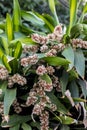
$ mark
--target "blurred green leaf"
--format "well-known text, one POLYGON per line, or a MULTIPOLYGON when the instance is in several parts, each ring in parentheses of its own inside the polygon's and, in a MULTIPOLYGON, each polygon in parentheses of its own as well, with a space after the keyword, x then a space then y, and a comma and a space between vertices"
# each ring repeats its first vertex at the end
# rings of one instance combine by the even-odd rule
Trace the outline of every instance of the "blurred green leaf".
POLYGON ((81 15, 78 21, 79 21, 79 23, 83 22, 84 16, 86 15, 87 11, 87 1, 83 8, 81 15))
MULTIPOLYGON (((66 124, 67 125, 75 123, 75 120, 72 118, 68 116, 59 116, 60 120, 61 118, 62 124, 66 124)), ((57 119, 56 116, 55 119, 57 119)))
POLYGON ((69 126, 65 125, 62 125, 60 129, 61 130, 70 130, 69 126))
POLYGON ((66 108, 55 95, 51 92, 52 93, 47 93, 47 95, 48 95, 50 99, 53 104, 56 104, 57 108, 57 111, 61 113, 67 114, 68 112, 68 110, 66 108))
POLYGON ((21 115, 23 116, 19 115, 11 115, 8 122, 2 122, 1 126, 5 128, 6 127, 10 127, 23 123, 31 120, 31 116, 29 115, 25 116, 21 115))
POLYGON ((48 0, 50 9, 53 14, 56 21, 56 25, 60 24, 59 23, 58 17, 56 11, 55 4, 55 0, 48 0))
POLYGON ((9 64, 11 68, 11 73, 14 74, 18 72, 18 60, 16 58, 12 58, 9 62, 9 64))
POLYGON ((74 66, 74 52, 71 46, 67 47, 66 47, 62 53, 62 54, 66 59, 70 61, 69 68, 69 70, 73 68, 72 67, 74 66))
POLYGON ((60 79, 61 88, 62 90, 62 94, 64 94, 66 90, 67 84, 68 84, 69 76, 67 72, 63 71, 62 76, 60 79))
POLYGON ((16 44, 16 47, 14 51, 14 57, 18 59, 19 58, 20 58, 22 51, 22 45, 20 41, 19 40, 16 44))
POLYGON ((43 26, 45 24, 43 20, 37 16, 37 15, 30 11, 24 11, 22 10, 21 12, 22 18, 26 19, 25 20, 30 22, 36 26, 36 25, 39 26, 43 26))
POLYGON ((13 0, 13 23, 14 27, 13 25, 15 31, 19 31, 19 27, 21 24, 21 13, 19 4, 18 0, 13 0))
POLYGON ((84 78, 85 70, 85 58, 83 54, 82 50, 78 49, 79 50, 76 50, 74 54, 75 54, 74 67, 75 65, 76 70, 81 77, 84 78))
POLYGON ((14 126, 9 128, 9 130, 19 130, 20 124, 18 124, 14 126))
POLYGON ((25 130, 32 130, 31 126, 25 123, 22 124, 22 129, 25 130))
POLYGON ((49 75, 45 74, 42 76, 41 75, 41 79, 46 81, 48 83, 52 84, 52 81, 49 75))
POLYGON ((78 98, 79 96, 79 89, 74 79, 69 85, 69 89, 71 93, 71 96, 75 98, 78 98))
POLYGON ((5 52, 8 56, 9 54, 9 52, 7 40, 5 37, 0 37, 0 40, 5 50, 5 52))
POLYGON ((85 99, 86 99, 87 95, 87 82, 86 84, 87 81, 80 79, 79 78, 78 83, 81 87, 82 91, 83 94, 85 99))
POLYGON ((78 0, 70 0, 70 21, 69 28, 69 32, 70 34, 70 30, 75 23, 76 21, 77 9, 77 4, 78 0))
POLYGON ((4 99, 4 114, 5 116, 9 115, 10 107, 15 99, 16 99, 16 88, 12 89, 6 89, 4 99))
POLYGON ((2 57, 2 61, 5 66, 9 72, 11 72, 11 68, 8 62, 8 60, 6 56, 4 54, 2 57))
POLYGON ((13 25, 11 17, 9 14, 7 14, 6 19, 6 32, 8 40, 9 41, 13 40, 14 36, 13 31, 13 25))
POLYGON ((64 65, 68 65, 70 62, 67 60, 63 58, 59 57, 45 57, 41 59, 45 60, 49 65, 57 66, 61 66, 60 65, 62 66, 64 65))

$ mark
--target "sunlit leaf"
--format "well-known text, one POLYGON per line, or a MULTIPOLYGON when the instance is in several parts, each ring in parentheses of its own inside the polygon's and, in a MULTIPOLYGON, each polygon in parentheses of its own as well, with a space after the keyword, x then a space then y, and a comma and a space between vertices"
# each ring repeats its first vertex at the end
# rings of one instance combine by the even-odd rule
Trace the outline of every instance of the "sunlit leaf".
POLYGON ((71 27, 75 24, 76 20, 77 10, 77 4, 78 0, 70 0, 70 19, 69 32, 70 32, 71 27))
POLYGON ((8 60, 6 56, 4 54, 2 57, 2 61, 5 66, 9 72, 11 72, 11 68, 8 62, 8 60))
POLYGON ((16 43, 16 47, 14 53, 14 57, 18 59, 20 56, 22 52, 22 45, 20 41, 19 41, 16 43))
POLYGON ((57 15, 55 5, 55 0, 48 0, 50 9, 51 9, 51 11, 53 14, 56 21, 56 24, 59 24, 58 16, 57 15))
POLYGON ((21 24, 21 16, 20 7, 18 1, 19 0, 13 0, 13 19, 14 29, 15 31, 19 31, 19 27, 21 24))
POLYGON ((64 65, 68 65, 70 62, 67 60, 63 58, 59 57, 45 57, 41 59, 45 60, 49 65, 57 66, 64 65))
POLYGON ((21 14, 23 18, 27 21, 29 21, 33 24, 37 25, 42 26, 45 24, 43 20, 37 16, 37 15, 30 11, 22 11, 21 14))
POLYGON ((6 19, 6 32, 8 40, 9 41, 13 40, 14 36, 13 31, 13 25, 11 17, 9 14, 7 14, 6 19))

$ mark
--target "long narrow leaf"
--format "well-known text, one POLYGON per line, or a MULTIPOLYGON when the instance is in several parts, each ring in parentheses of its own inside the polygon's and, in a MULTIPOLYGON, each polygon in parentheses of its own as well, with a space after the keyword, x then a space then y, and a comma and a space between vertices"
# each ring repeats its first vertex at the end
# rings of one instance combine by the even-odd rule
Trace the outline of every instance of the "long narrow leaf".
POLYGON ((7 116, 9 114, 10 108, 11 105, 16 98, 16 87, 15 89, 11 89, 10 91, 10 89, 6 89, 4 99, 4 115, 7 116))
POLYGON ((19 27, 21 24, 21 16, 20 7, 18 1, 19 0, 14 0, 13 3, 13 17, 14 29, 15 31, 19 31, 19 27))
POLYGON ((13 35, 13 26, 11 17, 8 13, 6 17, 6 32, 8 40, 9 41, 13 40, 14 36, 13 35))
POLYGON ((55 0, 48 0, 50 9, 53 14, 56 21, 56 24, 59 24, 58 16, 57 15, 55 5, 55 0))
POLYGON ((76 21, 77 8, 77 4, 78 0, 70 0, 70 19, 69 32, 70 34, 70 30, 72 26, 73 26, 76 21))
POLYGON ((42 26, 45 24, 43 20, 37 16, 37 15, 30 11, 21 11, 21 14, 23 18, 27 21, 29 21, 33 24, 37 25, 42 26))

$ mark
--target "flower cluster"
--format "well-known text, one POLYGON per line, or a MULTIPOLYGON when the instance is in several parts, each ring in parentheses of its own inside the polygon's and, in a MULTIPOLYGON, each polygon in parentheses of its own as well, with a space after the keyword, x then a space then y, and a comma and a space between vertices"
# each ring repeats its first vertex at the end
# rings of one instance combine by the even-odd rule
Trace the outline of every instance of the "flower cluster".
POLYGON ((72 39, 71 42, 73 47, 76 48, 82 48, 87 49, 87 41, 83 41, 82 39, 72 39))
POLYGON ((27 82, 26 78, 25 78, 19 74, 17 74, 19 73, 15 74, 12 76, 8 78, 8 87, 11 88, 12 88, 15 83, 20 84, 18 85, 24 86, 27 82))
POLYGON ((8 71, 4 66, 0 66, 0 80, 6 80, 8 77, 8 71))
POLYGON ((38 57, 35 53, 34 55, 26 57, 21 59, 21 65, 25 67, 25 66, 32 65, 36 64, 38 61, 38 57))

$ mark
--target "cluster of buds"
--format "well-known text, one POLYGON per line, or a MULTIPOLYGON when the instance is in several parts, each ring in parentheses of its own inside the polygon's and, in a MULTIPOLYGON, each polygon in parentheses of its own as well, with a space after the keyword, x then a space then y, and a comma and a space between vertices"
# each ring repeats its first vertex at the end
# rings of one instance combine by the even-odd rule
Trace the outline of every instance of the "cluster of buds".
POLYGON ((71 42, 73 47, 76 48, 82 48, 87 49, 87 41, 83 41, 82 39, 72 39, 71 42))
POLYGON ((22 113, 22 108, 21 108, 19 103, 17 102, 17 98, 16 101, 15 99, 12 105, 14 109, 14 110, 18 115, 21 111, 22 113))
POLYGON ((26 57, 27 58, 22 58, 21 61, 21 65, 25 67, 27 67, 29 65, 33 65, 37 63, 38 61, 38 57, 35 53, 34 55, 26 57))
POLYGON ((51 57, 51 56, 54 57, 52 56, 56 56, 57 52, 56 49, 53 49, 49 50, 49 51, 45 53, 47 57, 51 57))
POLYGON ((52 83, 49 83, 44 80, 40 78, 39 79, 38 84, 40 88, 41 86, 44 90, 45 91, 49 92, 52 91, 53 87, 52 83))
POLYGON ((47 44, 49 40, 50 41, 56 41, 60 42, 63 36, 62 27, 63 26, 59 25, 55 27, 53 33, 49 34, 46 36, 42 36, 37 34, 33 34, 32 36, 32 40, 42 45, 45 44, 47 44))
POLYGON ((34 34, 33 33, 32 38, 33 41, 38 43, 42 45, 47 43, 48 40, 47 37, 36 34, 34 34))
POLYGON ((17 73, 18 74, 15 74, 11 77, 8 78, 8 87, 11 88, 12 88, 15 83, 20 84, 18 85, 25 86, 23 85, 27 84, 27 82, 26 78, 17 73))
POLYGON ((40 123, 41 126, 41 130, 49 130, 49 113, 47 111, 42 111, 44 112, 40 115, 40 119, 41 125, 40 123))
POLYGON ((36 74, 40 75, 41 76, 47 72, 47 71, 44 65, 40 65, 42 66, 38 66, 38 68, 36 70, 36 74))
POLYGON ((4 66, 0 66, 0 80, 6 80, 8 77, 8 71, 4 66))
POLYGON ((23 49, 23 53, 30 53, 28 52, 36 53, 38 50, 38 46, 36 45, 24 45, 23 49))
POLYGON ((65 46, 64 44, 60 43, 56 45, 54 45, 50 48, 57 50, 55 51, 60 52, 63 50, 64 50, 65 46))

